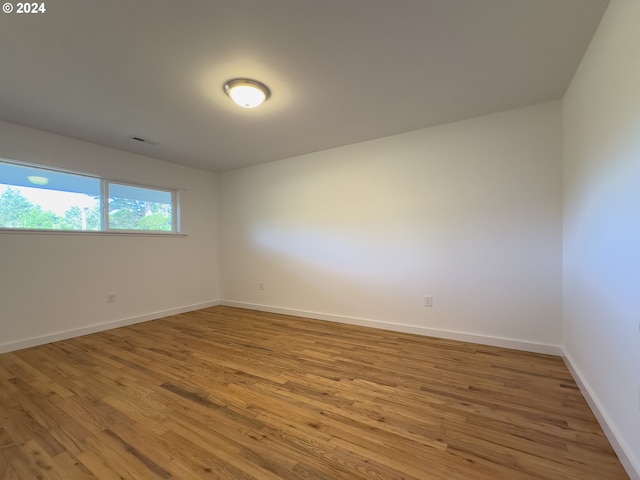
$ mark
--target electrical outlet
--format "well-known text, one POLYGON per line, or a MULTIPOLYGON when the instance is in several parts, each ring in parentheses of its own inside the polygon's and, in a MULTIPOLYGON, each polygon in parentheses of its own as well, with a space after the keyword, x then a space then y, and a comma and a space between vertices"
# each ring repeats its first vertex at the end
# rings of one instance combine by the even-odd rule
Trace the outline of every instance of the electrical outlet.
POLYGON ((427 307, 432 307, 433 305, 433 297, 431 296, 425 296, 424 299, 424 306, 427 307))
POLYGON ((109 294, 108 293, 106 299, 107 303, 115 303, 116 301, 116 295, 112 293, 109 294))

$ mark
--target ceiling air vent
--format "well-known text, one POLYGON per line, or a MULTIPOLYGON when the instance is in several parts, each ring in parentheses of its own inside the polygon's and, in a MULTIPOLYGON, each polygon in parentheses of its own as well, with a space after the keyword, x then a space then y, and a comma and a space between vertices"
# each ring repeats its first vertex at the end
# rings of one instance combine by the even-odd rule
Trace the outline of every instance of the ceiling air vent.
POLYGON ((156 142, 153 142, 137 136, 134 136, 130 138, 133 140, 142 143, 144 143, 152 145, 156 145, 156 142))

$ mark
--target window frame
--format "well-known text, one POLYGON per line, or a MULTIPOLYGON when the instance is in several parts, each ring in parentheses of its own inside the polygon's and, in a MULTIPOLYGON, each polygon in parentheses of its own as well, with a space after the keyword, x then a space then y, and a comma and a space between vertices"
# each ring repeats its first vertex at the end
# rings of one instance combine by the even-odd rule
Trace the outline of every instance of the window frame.
MULTIPOLYGON (((32 168, 62 174, 74 175, 98 180, 100 183, 99 194, 100 230, 29 228, 0 227, 0 233, 25 233, 48 234, 77 235, 108 235, 159 236, 186 236, 181 227, 181 189, 173 187, 166 187, 154 185, 143 184, 100 176, 98 175, 45 165, 8 159, 0 156, 0 164, 6 164, 21 167, 32 168), (170 193, 171 197, 171 230, 152 230, 109 228, 109 187, 112 184, 170 193)), ((46 188, 42 190, 55 190, 46 188)), ((14 186, 7 183, 9 187, 14 186)))

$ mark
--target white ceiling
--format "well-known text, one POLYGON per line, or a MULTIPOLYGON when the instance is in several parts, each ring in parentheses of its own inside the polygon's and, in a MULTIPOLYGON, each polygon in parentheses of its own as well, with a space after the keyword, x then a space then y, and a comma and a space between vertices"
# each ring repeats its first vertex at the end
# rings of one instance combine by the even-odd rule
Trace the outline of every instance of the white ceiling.
POLYGON ((0 115, 2 119, 173 162, 216 171, 222 171, 395 134, 562 97, 605 10, 607 0, 48 0, 46 14, 0 14, 0 115), (257 110, 244 110, 235 106, 222 92, 223 81, 236 77, 252 77, 269 85, 273 96, 257 110), (143 137, 156 145, 135 142, 133 136, 143 137))

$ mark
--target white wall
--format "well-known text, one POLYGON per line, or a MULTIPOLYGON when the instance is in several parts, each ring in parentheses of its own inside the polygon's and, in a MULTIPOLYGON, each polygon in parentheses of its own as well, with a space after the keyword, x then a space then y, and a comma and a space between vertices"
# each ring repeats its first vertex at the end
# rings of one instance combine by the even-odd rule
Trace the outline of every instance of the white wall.
POLYGON ((613 0, 610 5, 571 85, 564 99, 564 144, 565 152, 564 193, 564 345, 568 358, 584 384, 588 394, 615 434, 627 457, 620 455, 629 470, 634 464, 636 478, 640 478, 640 132, 640 2, 636 0, 613 0))
POLYGON ((496 338, 515 340, 510 346, 544 350, 561 343, 561 232, 562 186, 561 105, 554 102, 441 126, 228 172, 220 176, 222 297, 232 304, 305 314, 322 318, 387 322, 386 327, 446 336, 449 331, 472 335, 459 337, 492 344, 496 338), (434 296, 433 308, 422 306, 425 294, 434 296))
POLYGON ((73 234, 0 233, 0 352, 103 328, 95 325, 113 322, 110 326, 150 318, 178 310, 192 309, 219 299, 219 285, 217 257, 217 178, 215 174, 171 164, 0 121, 0 157, 100 175, 108 178, 155 186, 183 188, 183 227, 188 237, 108 236, 73 234), (106 304, 106 293, 116 293, 116 304, 106 304))

